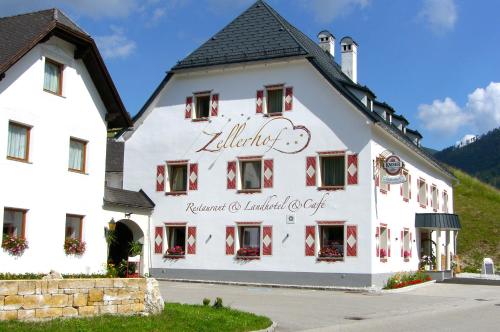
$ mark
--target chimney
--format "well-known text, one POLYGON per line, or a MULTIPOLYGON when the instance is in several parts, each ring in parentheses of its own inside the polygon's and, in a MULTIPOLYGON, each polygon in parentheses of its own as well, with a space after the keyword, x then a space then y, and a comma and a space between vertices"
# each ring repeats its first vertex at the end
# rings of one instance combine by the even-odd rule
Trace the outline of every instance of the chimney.
POLYGON ((322 30, 318 35, 319 42, 319 46, 325 51, 331 54, 332 57, 336 56, 335 55, 335 36, 328 31, 326 30, 322 30))
POLYGON ((358 46, 356 42, 350 37, 345 37, 341 39, 341 66, 343 73, 347 75, 354 83, 357 83, 357 50, 358 46))

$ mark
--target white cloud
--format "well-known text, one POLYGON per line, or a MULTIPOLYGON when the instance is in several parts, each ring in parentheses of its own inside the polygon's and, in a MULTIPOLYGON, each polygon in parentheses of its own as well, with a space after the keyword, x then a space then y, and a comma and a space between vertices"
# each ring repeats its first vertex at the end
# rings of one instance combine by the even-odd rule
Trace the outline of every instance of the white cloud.
POLYGON ((104 58, 125 58, 131 54, 136 48, 136 43, 132 40, 128 39, 125 35, 123 29, 115 26, 111 26, 112 34, 108 35, 100 36, 95 37, 96 42, 104 58))
POLYGON ((303 4, 308 10, 312 11, 315 16, 316 20, 321 23, 330 23, 336 18, 340 16, 344 16, 350 14, 353 10, 358 9, 364 9, 370 4, 372 0, 306 0, 302 0, 303 4))
POLYGON ((491 82, 486 88, 478 88, 472 93, 468 95, 468 101, 464 107, 460 107, 449 97, 445 98, 444 101, 436 100, 431 104, 423 104, 418 107, 419 112, 418 116, 425 128, 443 136, 448 136, 456 133, 459 129, 466 128, 471 131, 479 133, 483 133, 495 128, 500 127, 500 83, 491 82))
POLYGON ((425 21, 433 31, 439 34, 444 33, 453 29, 455 25, 458 18, 458 14, 456 5, 454 0, 423 0, 423 6, 418 16, 425 21))

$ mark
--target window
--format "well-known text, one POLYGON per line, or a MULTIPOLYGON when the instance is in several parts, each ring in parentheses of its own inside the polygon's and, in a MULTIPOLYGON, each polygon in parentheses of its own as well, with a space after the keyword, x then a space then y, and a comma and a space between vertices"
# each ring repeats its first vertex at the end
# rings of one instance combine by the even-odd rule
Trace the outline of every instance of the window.
POLYGON ((384 178, 388 176, 387 172, 383 166, 384 162, 384 160, 381 160, 380 169, 380 191, 383 193, 387 193, 390 189, 390 185, 384 181, 384 178))
POLYGON ((438 207, 439 207, 438 196, 438 190, 436 186, 434 184, 431 188, 432 200, 432 206, 433 210, 437 211, 438 207))
POLYGON ((240 161, 241 175, 241 186, 242 190, 260 190, 262 182, 261 180, 262 174, 262 164, 261 160, 251 160, 247 161, 240 161))
POLYGON ((44 90, 58 95, 62 95, 62 73, 63 65, 49 59, 45 60, 44 84, 44 90))
POLYGON ((320 258, 342 260, 344 257, 344 225, 319 225, 320 237, 320 249, 319 256, 320 258))
POLYGON ((405 261, 408 261, 411 255, 411 251, 410 234, 408 229, 405 229, 403 232, 403 239, 401 239, 403 242, 403 256, 405 261))
POLYGON ((424 207, 428 206, 427 205, 427 195, 426 184, 425 180, 421 179, 420 179, 418 183, 419 183, 419 189, 418 187, 419 193, 419 204, 424 207))
POLYGON ((22 161, 28 161, 29 157, 29 150, 30 134, 31 128, 27 126, 12 122, 9 122, 8 133, 8 138, 7 157, 10 159, 22 161))
POLYGON ((210 103, 210 95, 201 95, 195 97, 196 108, 195 111, 195 119, 206 119, 209 117, 210 103))
POLYGON ((175 165, 169 165, 168 168, 170 184, 170 192, 187 192, 187 164, 177 164, 175 165))
POLYGON ((273 88, 267 89, 267 113, 270 114, 278 114, 283 112, 283 88, 281 87, 279 88, 273 88))
POLYGON ((248 257, 253 257, 260 256, 260 226, 239 226, 239 238, 240 248, 237 253, 237 256, 248 257))
POLYGON ((82 216, 67 214, 66 216, 65 237, 68 238, 75 239, 81 241, 82 239, 83 216, 82 216))
POLYGON ((403 171, 403 174, 406 179, 406 181, 402 183, 402 195, 404 200, 407 201, 409 200, 410 196, 410 180, 408 171, 403 171))
POLYGON ((443 194, 443 211, 444 213, 448 213, 449 212, 448 203, 448 195, 447 191, 444 191, 443 194))
POLYGON ((380 258, 383 260, 387 258, 388 256, 388 233, 387 226, 381 226, 380 229, 380 240, 379 238, 380 244, 380 258))
POLYGON ((84 173, 85 171, 86 155, 86 148, 87 142, 74 138, 70 138, 69 154, 69 158, 68 169, 72 171, 84 173))
POLYGON ((9 235, 10 236, 20 237, 24 238, 25 236, 26 210, 18 209, 6 208, 4 209, 3 228, 3 236, 9 235))
POLYGON ((178 256, 184 256, 186 251, 186 226, 167 226, 167 235, 168 237, 167 242, 168 244, 167 255, 178 256))
POLYGON ((338 156, 324 156, 320 157, 321 169, 321 187, 345 187, 345 155, 340 155, 338 156))

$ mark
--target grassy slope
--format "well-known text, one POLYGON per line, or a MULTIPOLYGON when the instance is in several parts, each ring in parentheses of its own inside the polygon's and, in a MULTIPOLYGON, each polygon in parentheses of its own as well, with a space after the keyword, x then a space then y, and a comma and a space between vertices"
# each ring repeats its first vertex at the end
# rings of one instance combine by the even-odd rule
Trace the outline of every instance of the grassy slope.
POLYGON ((104 332, 131 331, 135 332, 146 331, 150 332, 207 331, 250 331, 263 329, 269 327, 272 323, 268 318, 227 308, 217 309, 206 306, 197 306, 166 303, 165 310, 161 315, 145 317, 134 316, 130 317, 109 316, 81 319, 61 319, 40 323, 31 323, 14 321, 6 322, 0 322, 0 331, 19 332, 23 331, 32 332, 66 332, 70 331, 87 332, 104 332))
POLYGON ((483 257, 491 257, 494 261, 496 266, 500 266, 500 191, 491 186, 487 185, 459 170, 453 170, 453 172, 460 182, 454 187, 454 196, 455 212, 459 215, 462 228, 458 236, 458 253, 466 265, 480 268, 483 257))

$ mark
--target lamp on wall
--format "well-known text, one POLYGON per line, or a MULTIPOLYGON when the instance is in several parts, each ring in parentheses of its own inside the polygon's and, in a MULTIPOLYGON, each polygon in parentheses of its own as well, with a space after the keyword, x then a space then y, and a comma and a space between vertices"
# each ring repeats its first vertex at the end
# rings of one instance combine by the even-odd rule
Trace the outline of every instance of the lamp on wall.
POLYGON ((115 218, 111 218, 111 219, 108 223, 108 227, 109 231, 114 231, 116 227, 116 223, 114 219, 115 218))

